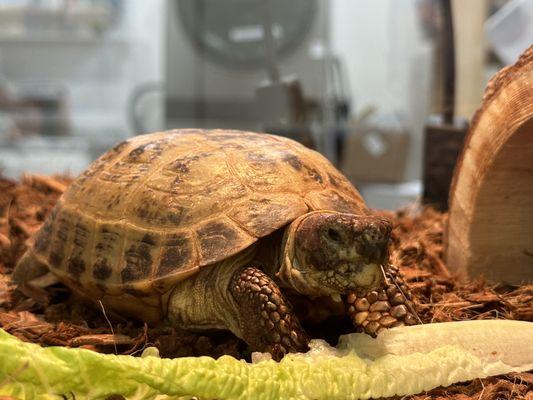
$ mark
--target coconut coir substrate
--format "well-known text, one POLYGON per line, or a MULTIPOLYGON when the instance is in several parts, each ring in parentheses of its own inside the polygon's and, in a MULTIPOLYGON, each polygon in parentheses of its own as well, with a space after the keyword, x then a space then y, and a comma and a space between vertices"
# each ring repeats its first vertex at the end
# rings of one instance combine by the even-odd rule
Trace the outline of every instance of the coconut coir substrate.
MULTIPOLYGON (((137 355, 147 346, 158 346, 161 355, 171 357, 209 355, 215 357, 225 354, 248 358, 249 352, 245 344, 230 333, 199 335, 177 331, 170 327, 150 328, 141 323, 122 319, 101 307, 85 304, 73 296, 69 289, 59 283, 50 275, 44 277, 33 286, 20 291, 11 284, 10 273, 26 247, 26 241, 40 226, 69 182, 70 178, 27 175, 18 182, 0 177, 0 327, 23 340, 42 344, 89 348, 101 352, 137 355)), ((412 295, 414 307, 421 321, 425 323, 477 319, 512 319, 533 321, 533 285, 514 286, 502 285, 488 285, 481 279, 464 283, 457 281, 442 259, 442 240, 446 215, 426 208, 426 210, 404 210, 393 213, 383 212, 394 224, 390 263, 399 268, 412 295)), ((533 399, 533 373, 522 373, 488 378, 436 389, 426 393, 403 398, 416 400, 431 399, 482 400, 505 399, 533 399)), ((309 326, 308 329, 313 336, 321 336, 331 340, 336 335, 349 331, 350 327, 346 324, 342 332, 326 332, 322 326, 309 326)), ((336 326, 341 326, 347 321, 340 321, 336 326)))

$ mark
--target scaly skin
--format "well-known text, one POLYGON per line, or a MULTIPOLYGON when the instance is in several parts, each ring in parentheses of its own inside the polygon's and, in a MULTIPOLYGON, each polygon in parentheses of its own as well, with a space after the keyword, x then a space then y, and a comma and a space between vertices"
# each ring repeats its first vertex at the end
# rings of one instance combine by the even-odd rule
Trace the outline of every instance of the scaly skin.
POLYGON ((249 344, 257 350, 271 353, 275 360, 279 360, 288 352, 303 352, 308 350, 309 338, 302 328, 297 318, 293 313, 291 306, 284 297, 278 287, 270 277, 257 268, 247 267, 236 272, 231 281, 229 288, 238 305, 238 312, 244 338, 249 338, 249 344))

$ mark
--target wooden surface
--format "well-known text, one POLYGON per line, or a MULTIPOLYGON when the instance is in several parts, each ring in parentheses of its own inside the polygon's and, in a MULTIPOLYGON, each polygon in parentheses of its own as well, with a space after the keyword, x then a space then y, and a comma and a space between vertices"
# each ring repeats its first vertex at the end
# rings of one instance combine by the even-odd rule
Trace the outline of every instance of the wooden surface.
POLYGON ((456 115, 470 119, 479 105, 483 94, 483 88, 485 84, 485 67, 487 54, 484 24, 488 16, 488 0, 452 0, 452 10, 454 21, 454 28, 456 59, 456 81, 455 106, 456 115))
POLYGON ((455 171, 450 194, 450 209, 446 248, 446 258, 449 266, 460 274, 474 276, 483 275, 492 281, 514 283, 533 281, 533 46, 522 55, 516 64, 503 70, 489 82, 481 107, 474 117, 465 143, 465 147, 455 171))

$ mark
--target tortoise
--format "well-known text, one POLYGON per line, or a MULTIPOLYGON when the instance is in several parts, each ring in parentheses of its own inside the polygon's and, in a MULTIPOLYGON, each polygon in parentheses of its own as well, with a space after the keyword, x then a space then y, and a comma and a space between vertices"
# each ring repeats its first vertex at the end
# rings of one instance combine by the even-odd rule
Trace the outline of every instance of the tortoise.
POLYGON ((153 324, 166 322, 178 328, 199 331, 217 329, 230 330, 256 351, 270 352, 277 360, 288 352, 307 350, 309 339, 287 298, 288 294, 314 299, 328 297, 340 302, 340 295, 357 288, 373 289, 379 286, 383 276, 382 265, 386 260, 391 229, 390 221, 370 213, 358 191, 324 156, 288 138, 244 131, 183 129, 136 136, 119 144, 99 158, 69 186, 31 242, 13 273, 14 282, 22 284, 50 271, 74 291, 94 300, 100 300, 105 307, 153 324))

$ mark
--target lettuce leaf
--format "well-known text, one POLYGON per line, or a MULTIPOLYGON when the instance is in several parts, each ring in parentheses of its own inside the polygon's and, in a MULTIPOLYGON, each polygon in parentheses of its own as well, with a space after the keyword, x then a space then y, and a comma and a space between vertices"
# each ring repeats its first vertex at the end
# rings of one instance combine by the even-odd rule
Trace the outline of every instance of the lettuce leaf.
POLYGON ((151 355, 140 357, 105 355, 88 350, 59 347, 42 347, 35 344, 23 342, 0 329, 0 395, 29 399, 58 399, 62 397, 81 399, 104 399, 109 396, 119 394, 129 399, 170 399, 198 397, 204 399, 360 399, 413 394, 439 386, 496 374, 533 369, 533 323, 516 321, 490 320, 433 324, 392 329, 374 339, 362 334, 353 334, 342 337, 338 346, 334 348, 319 340, 312 341, 312 350, 305 354, 291 354, 278 363, 255 354, 254 359, 264 359, 252 364, 225 355, 216 360, 208 357, 191 357, 175 359, 164 359, 151 355))

